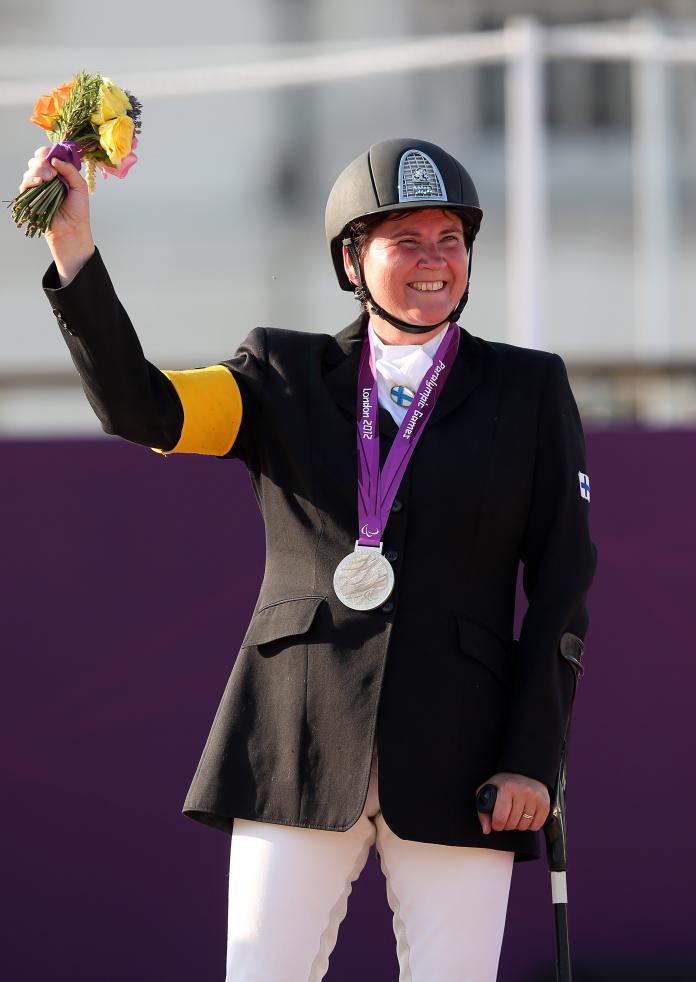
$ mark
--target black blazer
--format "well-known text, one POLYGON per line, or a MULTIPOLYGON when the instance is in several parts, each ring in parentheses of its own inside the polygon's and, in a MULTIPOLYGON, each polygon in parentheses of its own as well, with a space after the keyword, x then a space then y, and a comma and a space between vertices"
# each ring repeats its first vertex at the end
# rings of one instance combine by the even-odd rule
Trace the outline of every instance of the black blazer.
MULTIPOLYGON (((245 463, 265 521, 267 558, 258 600, 184 804, 184 815, 229 832, 235 817, 342 832, 356 822, 365 804, 374 738, 379 753, 379 795, 385 822, 403 839, 515 851, 517 861, 538 856, 538 834, 518 831, 482 834, 475 808, 475 788, 497 771, 516 772, 554 786, 574 688, 573 670, 560 655, 561 637, 581 648, 588 624, 585 600, 597 562, 588 527, 589 502, 580 493, 579 475, 587 472, 582 425, 560 356, 474 337, 462 328, 458 356, 401 485, 384 536, 384 550, 394 553, 395 592, 382 609, 354 612, 339 603, 332 586, 334 570, 357 540, 356 396, 358 357, 367 322, 363 315, 336 336, 256 328, 226 365, 242 390, 242 426, 228 455, 245 463), (515 587, 520 559, 528 606, 519 640, 513 638, 515 587)), ((170 380, 146 360, 97 251, 67 286, 61 288, 53 263, 42 282, 89 398, 105 430, 150 447, 174 448, 182 431, 183 407, 170 380)), ((383 461, 397 429, 389 413, 379 408, 380 448, 383 461)))

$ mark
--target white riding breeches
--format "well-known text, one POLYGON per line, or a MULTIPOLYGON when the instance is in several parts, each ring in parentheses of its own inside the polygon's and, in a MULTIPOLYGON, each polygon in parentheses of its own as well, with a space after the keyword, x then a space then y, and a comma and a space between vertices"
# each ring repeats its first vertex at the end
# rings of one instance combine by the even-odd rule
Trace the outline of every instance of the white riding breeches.
POLYGON ((320 982, 325 976, 353 884, 366 863, 371 845, 375 845, 386 881, 387 898, 393 914, 400 982, 496 982, 514 858, 511 851, 432 844, 400 839, 386 825, 379 806, 375 755, 365 808, 356 824, 344 833, 277 825, 235 818, 231 841, 226 982, 320 982))

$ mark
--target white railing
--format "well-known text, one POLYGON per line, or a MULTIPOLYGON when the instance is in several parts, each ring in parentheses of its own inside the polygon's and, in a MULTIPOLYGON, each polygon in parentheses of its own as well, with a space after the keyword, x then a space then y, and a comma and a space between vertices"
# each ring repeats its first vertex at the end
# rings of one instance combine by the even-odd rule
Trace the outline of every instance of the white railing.
MULTIPOLYGON (((145 100, 230 92, 246 92, 322 84, 393 73, 434 70, 457 65, 505 64, 506 68, 506 126, 508 315, 507 334, 511 343, 543 348, 548 342, 544 305, 543 273, 547 251, 547 218, 544 114, 542 72, 545 61, 570 59, 626 61, 632 66, 633 157, 634 161, 635 277, 636 318, 634 356, 639 360, 669 359, 672 351, 669 337, 672 257, 675 230, 672 171, 672 135, 669 123, 667 65, 696 65, 696 35, 668 36, 658 20, 645 16, 627 22, 569 27, 543 27, 530 18, 512 19, 502 30, 374 44, 356 49, 341 45, 304 47, 300 53, 204 67, 128 73, 129 87, 145 100)), ((28 105, 55 80, 36 78, 24 81, 0 80, 0 107, 28 105)), ((6 49, 0 59, 6 74, 16 59, 16 75, 28 64, 44 64, 43 53, 6 49)), ((119 49, 110 48, 109 63, 118 65, 119 49)), ((132 48, 120 53, 132 65, 134 52, 132 48)))

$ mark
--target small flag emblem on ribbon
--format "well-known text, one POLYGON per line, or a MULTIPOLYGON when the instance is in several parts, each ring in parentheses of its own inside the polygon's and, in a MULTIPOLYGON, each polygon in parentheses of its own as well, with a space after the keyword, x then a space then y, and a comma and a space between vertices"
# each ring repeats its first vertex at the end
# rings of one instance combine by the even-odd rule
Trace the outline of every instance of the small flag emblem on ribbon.
POLYGON ((578 472, 581 497, 590 502, 590 484, 588 475, 581 472, 578 472))

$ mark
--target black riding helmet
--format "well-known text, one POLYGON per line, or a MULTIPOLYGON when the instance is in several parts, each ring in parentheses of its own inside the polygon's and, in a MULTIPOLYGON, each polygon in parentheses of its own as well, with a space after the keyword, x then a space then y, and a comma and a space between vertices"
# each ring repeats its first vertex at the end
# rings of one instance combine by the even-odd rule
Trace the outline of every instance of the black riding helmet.
MULTIPOLYGON (((473 243, 480 226, 482 214, 476 189, 470 176, 461 163, 437 145, 415 139, 391 139, 375 144, 346 167, 334 184, 327 202, 325 220, 326 234, 337 278, 342 289, 354 292, 357 299, 368 304, 373 312, 400 329, 415 334, 431 331, 440 325, 415 326, 396 318, 375 303, 363 279, 356 247, 351 236, 351 223, 368 216, 395 211, 429 208, 443 208, 462 215, 468 250, 469 277, 471 270, 473 243), (351 283, 344 269, 342 247, 345 243, 358 278, 358 286, 351 283)), ((466 291, 457 306, 448 316, 447 321, 457 321, 468 299, 469 284, 468 280, 466 291)))

